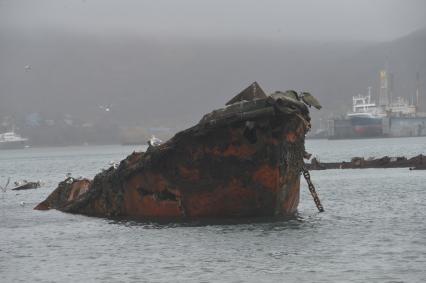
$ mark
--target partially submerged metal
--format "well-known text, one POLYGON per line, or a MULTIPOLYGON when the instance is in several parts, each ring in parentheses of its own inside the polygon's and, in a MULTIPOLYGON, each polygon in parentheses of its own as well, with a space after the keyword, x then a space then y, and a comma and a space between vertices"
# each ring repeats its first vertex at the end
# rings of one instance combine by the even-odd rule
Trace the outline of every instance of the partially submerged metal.
POLYGON ((40 187, 41 186, 41 182, 40 181, 32 182, 23 181, 23 183, 15 182, 16 187, 11 190, 17 191, 18 190, 23 190, 36 189, 40 187))
POLYGON ((256 82, 230 101, 228 106, 205 115, 197 125, 178 133, 168 141, 158 146, 150 146, 146 152, 134 152, 118 165, 96 175, 93 181, 85 179, 81 180, 68 179, 60 183, 57 189, 44 201, 39 204, 36 209, 56 209, 66 212, 98 216, 151 217, 234 217, 288 215, 296 211, 299 201, 300 174, 304 165, 303 159, 305 154, 304 142, 306 133, 310 128, 310 120, 308 108, 295 92, 278 92, 266 96, 256 82))
POLYGON ((315 170, 338 169, 356 169, 379 168, 410 168, 410 170, 424 170, 426 167, 426 156, 421 154, 411 158, 403 157, 405 156, 397 157, 392 157, 386 156, 378 158, 370 158, 366 159, 361 157, 353 157, 350 161, 334 162, 320 162, 317 158, 312 158, 311 163, 305 166, 310 170, 315 170))

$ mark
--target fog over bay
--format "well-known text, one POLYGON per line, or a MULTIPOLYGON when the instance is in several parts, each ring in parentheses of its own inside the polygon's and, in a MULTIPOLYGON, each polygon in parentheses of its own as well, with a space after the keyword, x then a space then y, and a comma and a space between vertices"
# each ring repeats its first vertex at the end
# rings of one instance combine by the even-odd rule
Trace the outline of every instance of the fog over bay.
POLYGON ((278 41, 295 40, 340 40, 366 40, 376 41, 391 40, 423 27, 426 23, 424 15, 426 3, 420 0, 412 1, 378 0, 372 1, 364 0, 358 1, 340 0, 264 1, 243 0, 235 1, 207 1, 185 0, 181 1, 89 0, 47 0, 32 1, 1 0, 1 12, 2 26, 10 27, 22 31, 30 32, 38 30, 52 30, 109 35, 126 34, 135 36, 212 38, 217 37, 244 38, 265 38, 278 41))
MULTIPOLYGON (((290 89, 311 91, 323 103, 324 109, 313 113, 314 125, 318 126, 318 119, 346 113, 351 104, 351 97, 372 87, 374 96, 378 88, 378 72, 385 68, 395 74, 395 94, 412 99, 416 85, 416 74, 419 72, 422 92, 421 107, 425 112, 426 100, 425 82, 426 70, 426 1, 183 1, 58 1, 32 1, 0 0, 0 121, 14 124, 41 144, 45 142, 42 137, 35 137, 47 123, 74 127, 69 140, 74 140, 73 135, 82 135, 76 125, 85 125, 98 135, 92 141, 119 142, 119 129, 126 127, 154 128, 165 127, 175 131, 196 123, 204 113, 223 106, 226 101, 252 82, 257 80, 267 92, 290 89), (105 106, 110 106, 110 111, 104 112, 105 106)), ((74 138, 77 143, 85 139, 74 138)))

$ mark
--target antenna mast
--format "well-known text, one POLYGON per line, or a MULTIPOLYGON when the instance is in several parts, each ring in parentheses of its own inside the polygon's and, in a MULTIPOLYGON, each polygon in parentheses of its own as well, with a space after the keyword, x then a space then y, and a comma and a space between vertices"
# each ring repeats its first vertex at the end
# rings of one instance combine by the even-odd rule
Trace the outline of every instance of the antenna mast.
POLYGON ((416 106, 418 109, 420 105, 419 102, 419 86, 420 76, 418 70, 416 73, 416 106))

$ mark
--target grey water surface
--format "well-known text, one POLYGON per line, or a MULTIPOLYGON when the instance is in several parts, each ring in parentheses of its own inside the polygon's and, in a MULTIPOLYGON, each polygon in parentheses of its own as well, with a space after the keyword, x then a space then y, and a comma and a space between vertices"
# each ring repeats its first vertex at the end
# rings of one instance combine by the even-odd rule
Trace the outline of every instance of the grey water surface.
MULTIPOLYGON (((37 203, 46 198, 68 171, 75 176, 92 177, 103 168, 108 168, 111 161, 119 161, 132 152, 144 148, 125 146, 87 146, 59 148, 33 148, 22 150, 0 151, 0 185, 4 184, 9 176, 13 180, 41 180, 46 183, 38 190, 0 192, 0 282, 300 282, 426 282, 426 171, 410 171, 406 168, 389 169, 339 170, 313 171, 311 174, 326 211, 319 215, 303 181, 298 215, 290 219, 266 219, 234 223, 200 222, 172 223, 141 222, 95 218, 68 214, 57 211, 36 211, 32 209, 37 203)), ((307 140, 307 150, 325 161, 349 160, 352 156, 412 156, 426 152, 426 138, 406 138, 333 141, 321 140, 307 140)))

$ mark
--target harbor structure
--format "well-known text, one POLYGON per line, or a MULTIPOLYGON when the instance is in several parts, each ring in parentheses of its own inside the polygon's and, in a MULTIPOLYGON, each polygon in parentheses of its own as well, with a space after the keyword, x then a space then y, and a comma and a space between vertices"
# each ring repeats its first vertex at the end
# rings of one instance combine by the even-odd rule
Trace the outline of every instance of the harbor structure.
POLYGON ((419 72, 416 76, 416 91, 411 103, 407 97, 398 96, 394 98, 393 74, 383 69, 380 73, 380 80, 378 98, 378 105, 372 98, 371 87, 369 87, 367 95, 358 95, 353 97, 352 107, 351 111, 346 114, 345 118, 333 118, 328 121, 328 139, 334 139, 359 138, 387 137, 399 137, 426 136, 426 113, 420 112, 419 107, 420 95, 419 72))

